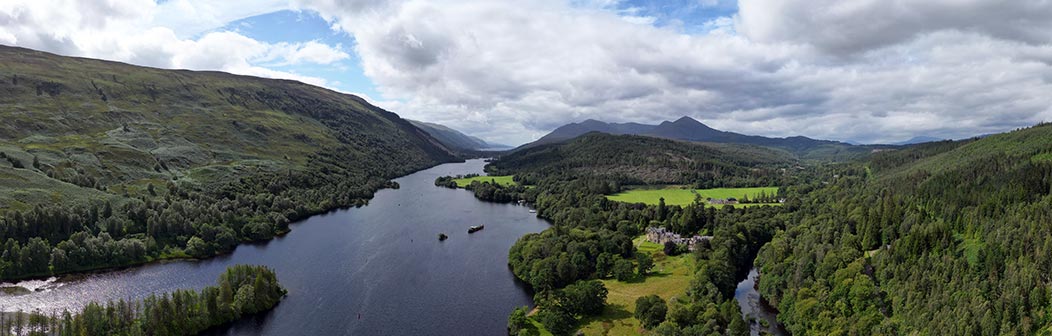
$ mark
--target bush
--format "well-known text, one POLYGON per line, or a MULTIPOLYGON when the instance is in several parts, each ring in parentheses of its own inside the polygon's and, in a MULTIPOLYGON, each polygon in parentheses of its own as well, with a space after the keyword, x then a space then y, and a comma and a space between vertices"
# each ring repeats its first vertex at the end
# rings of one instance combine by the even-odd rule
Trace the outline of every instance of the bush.
POLYGON ((614 277, 619 281, 628 281, 634 278, 635 275, 633 271, 634 267, 633 263, 628 260, 622 259, 614 262, 613 273, 614 277))
POLYGON ((575 330, 577 321, 570 313, 562 309, 543 309, 536 315, 536 319, 550 332, 554 335, 568 335, 575 330))
POLYGON ((528 320, 527 315, 529 308, 525 306, 518 307, 509 315, 508 325, 509 335, 518 335, 522 330, 526 330, 529 324, 528 320))
POLYGON ((667 305, 663 299, 656 295, 649 295, 641 297, 636 300, 635 316, 647 330, 655 327, 664 321, 666 317, 667 305))

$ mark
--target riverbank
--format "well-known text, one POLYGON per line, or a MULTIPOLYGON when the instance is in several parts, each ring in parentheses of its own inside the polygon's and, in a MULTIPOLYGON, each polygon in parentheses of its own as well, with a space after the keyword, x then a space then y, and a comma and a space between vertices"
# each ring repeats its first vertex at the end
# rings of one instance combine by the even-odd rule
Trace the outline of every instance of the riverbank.
POLYGON ((236 265, 227 268, 225 272, 218 277, 216 285, 204 288, 200 292, 181 290, 153 295, 146 299, 135 302, 125 301, 91 302, 80 311, 58 313, 18 312, 3 314, 0 326, 5 330, 14 330, 16 334, 51 334, 84 333, 92 335, 152 335, 156 334, 177 335, 195 335, 208 329, 230 323, 239 319, 273 309, 288 292, 278 283, 276 274, 264 266, 236 265))
POLYGON ((742 314, 742 318, 749 323, 751 335, 755 336, 762 335, 772 335, 781 336, 788 335, 788 333, 777 319, 778 312, 775 308, 770 306, 757 290, 759 271, 755 268, 751 268, 746 278, 739 283, 735 291, 735 299, 738 303, 742 314))

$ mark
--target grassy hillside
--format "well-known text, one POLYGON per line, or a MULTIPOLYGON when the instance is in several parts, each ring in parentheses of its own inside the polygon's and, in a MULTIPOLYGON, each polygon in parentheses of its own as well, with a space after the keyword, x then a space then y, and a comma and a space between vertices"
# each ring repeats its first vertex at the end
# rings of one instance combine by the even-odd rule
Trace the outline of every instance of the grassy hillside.
MULTIPOLYGON (((224 182, 237 177, 237 169, 276 171, 303 168, 311 157, 323 153, 350 152, 340 155, 362 162, 385 160, 409 165, 388 174, 397 174, 450 158, 432 138, 396 116, 371 105, 359 98, 296 82, 246 77, 214 72, 169 71, 87 59, 62 57, 18 48, 0 47, 0 119, 0 150, 31 168, 34 156, 40 163, 38 174, 16 173, 0 167, 3 176, 18 175, 30 184, 53 184, 47 177, 110 192, 145 182, 183 178, 202 183, 224 182)), ((22 207, 36 203, 52 188, 26 189, 0 182, 5 187, 0 193, 0 209, 22 207)), ((96 191, 59 193, 60 201, 98 198, 96 191)))
POLYGON ((45 242, 53 246, 77 231, 96 235, 106 230, 113 239, 133 238, 141 240, 150 249, 183 248, 190 237, 213 237, 214 233, 201 233, 197 220, 162 227, 173 236, 158 237, 148 221, 162 222, 168 205, 181 201, 215 205, 231 201, 230 208, 218 208, 208 224, 228 227, 239 240, 263 238, 284 230, 282 226, 289 220, 334 207, 352 205, 386 183, 387 179, 455 158, 439 141, 395 115, 352 96, 293 81, 256 78, 216 72, 173 71, 133 66, 120 63, 61 56, 0 45, 0 133, 0 213, 33 211, 38 214, 9 217, 0 229, 0 241, 10 238, 23 245, 36 233, 24 227, 47 222, 38 205, 77 220, 61 233, 48 236, 45 242), (89 208, 100 208, 107 204, 121 224, 102 224, 89 208), (245 223, 260 223, 276 226, 250 235, 244 229, 245 223), (126 211, 146 212, 127 217, 126 211), (147 237, 153 237, 157 246, 151 247, 147 237), (255 202, 249 209, 237 209, 255 202))

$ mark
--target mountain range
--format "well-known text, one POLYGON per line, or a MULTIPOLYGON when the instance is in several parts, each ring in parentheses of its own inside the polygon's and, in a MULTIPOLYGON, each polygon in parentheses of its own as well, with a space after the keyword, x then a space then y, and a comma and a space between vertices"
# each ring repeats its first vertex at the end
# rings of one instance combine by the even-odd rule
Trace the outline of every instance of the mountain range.
POLYGON ((782 149, 794 154, 803 159, 826 159, 841 160, 853 158, 878 148, 887 148, 893 146, 877 145, 858 146, 836 141, 813 139, 801 136, 778 138, 748 135, 714 129, 690 117, 683 117, 674 121, 665 121, 657 125, 633 123, 609 123, 591 119, 578 123, 573 123, 562 126, 533 142, 522 146, 526 148, 561 142, 592 132, 598 132, 619 135, 636 135, 695 142, 730 143, 754 145, 782 149))
POLYGON ((932 142, 943 141, 947 139, 945 139, 927 136, 917 136, 907 140, 894 143, 892 144, 897 145, 911 145, 932 142))

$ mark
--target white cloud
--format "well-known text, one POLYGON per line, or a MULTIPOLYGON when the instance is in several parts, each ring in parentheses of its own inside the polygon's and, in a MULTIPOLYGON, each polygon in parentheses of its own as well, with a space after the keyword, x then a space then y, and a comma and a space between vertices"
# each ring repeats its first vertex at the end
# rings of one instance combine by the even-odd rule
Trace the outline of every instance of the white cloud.
POLYGON ((1028 1, 1003 5, 991 20, 977 15, 961 20, 951 14, 987 12, 994 1, 820 1, 742 0, 740 17, 710 20, 703 35, 687 35, 673 29, 641 25, 631 12, 611 9, 617 2, 543 0, 474 2, 409 0, 384 2, 373 7, 357 1, 346 7, 328 0, 319 4, 305 0, 301 8, 318 11, 337 28, 355 36, 365 72, 389 101, 383 106, 412 118, 441 122, 496 141, 518 143, 535 138, 560 125, 588 118, 616 121, 656 122, 689 114, 715 126, 746 133, 780 136, 801 134, 814 137, 871 141, 896 141, 920 134, 957 138, 1026 125, 1052 117, 1050 87, 1050 48, 1037 33, 1049 25, 1031 12, 1014 20, 1008 18, 1027 10, 1040 10, 1048 2, 1028 1), (917 16, 932 16, 936 22, 923 22, 917 16))
POLYGON ((308 63, 329 64, 349 58, 347 53, 317 41, 270 43, 258 41, 235 32, 203 32, 220 27, 231 21, 289 6, 285 1, 272 0, 262 3, 248 4, 242 1, 215 2, 190 0, 172 0, 159 5, 150 0, 75 1, 65 0, 16 0, 9 5, 0 6, 0 42, 67 55, 107 59, 154 67, 225 71, 238 74, 298 80, 317 85, 327 85, 326 79, 273 70, 258 64, 263 63, 280 66, 308 63))
MULTIPOLYGON (((618 0, 494 0, 479 2, 438 0, 295 0, 292 7, 320 14, 334 29, 353 35, 365 75, 376 84, 383 97, 373 97, 379 105, 410 118, 439 122, 488 139, 513 144, 534 139, 562 124, 592 118, 613 121, 656 122, 688 115, 722 129, 773 136, 804 135, 821 138, 892 142, 921 134, 956 138, 1004 130, 1052 119, 1052 15, 1052 2, 1041 0, 998 1, 994 0, 740 0, 738 15, 708 20, 695 30, 654 26, 650 12, 627 8, 618 0)), ((0 6, 0 42, 72 55, 105 58, 161 67, 219 70, 243 74, 296 79, 325 86, 326 81, 266 68, 307 63, 335 64, 351 57, 340 45, 330 46, 314 41, 267 44, 234 32, 214 32, 230 21, 290 6, 285 0, 267 0, 255 8, 241 1, 172 0, 159 5, 149 0, 110 0, 102 2, 16 0, 13 6, 0 6)), ((696 6, 732 7, 728 1, 696 0, 696 6)))
POLYGON ((900 43, 931 33, 942 31, 954 31, 976 33, 1002 39, 1037 44, 1049 44, 1052 40, 1052 0, 862 0, 740 0, 739 30, 756 42, 774 42, 787 41, 810 44, 833 53, 853 53, 900 43))
POLYGON ((341 46, 334 47, 315 41, 310 41, 303 43, 287 44, 283 43, 277 49, 282 50, 283 54, 278 57, 284 59, 286 64, 294 64, 311 63, 327 65, 343 60, 347 59, 351 56, 345 52, 340 50, 341 46))
POLYGON ((289 0, 167 0, 157 6, 156 15, 151 18, 151 25, 173 28, 181 38, 190 38, 199 34, 223 27, 231 22, 258 15, 279 11, 289 7, 289 0))

